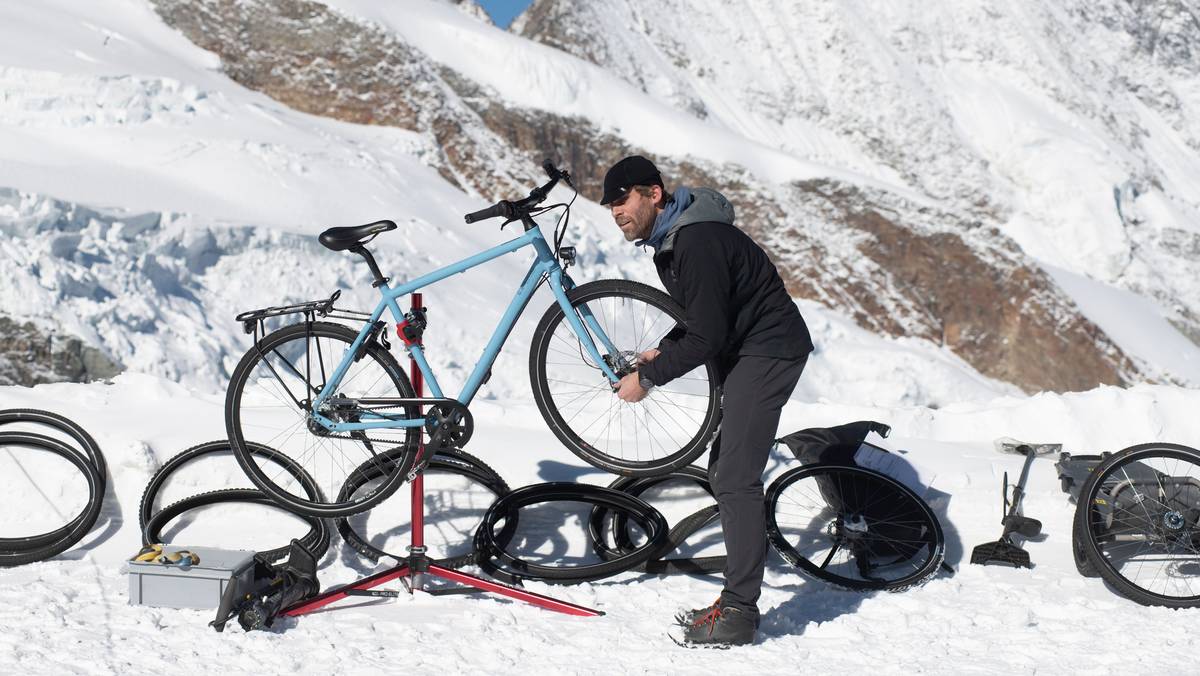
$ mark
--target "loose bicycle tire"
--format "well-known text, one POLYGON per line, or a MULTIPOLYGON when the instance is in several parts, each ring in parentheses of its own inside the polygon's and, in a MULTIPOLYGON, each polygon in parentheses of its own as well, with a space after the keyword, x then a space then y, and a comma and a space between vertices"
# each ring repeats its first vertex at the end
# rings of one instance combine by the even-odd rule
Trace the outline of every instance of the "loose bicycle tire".
MULTIPOLYGON (((509 487, 495 470, 478 458, 459 449, 450 448, 439 451, 431 460, 424 472, 440 472, 460 475, 482 485, 499 499, 510 493, 509 487)), ((373 545, 354 528, 347 517, 340 517, 335 522, 338 531, 347 545, 369 560, 376 561, 385 556, 403 560, 404 556, 386 551, 373 545)), ((464 554, 432 560, 435 564, 448 568, 458 568, 478 563, 479 553, 475 548, 473 535, 470 540, 471 550, 464 554)), ((360 467, 360 472, 354 472, 341 489, 344 494, 351 495, 363 484, 378 478, 377 469, 373 466, 360 467)), ((507 534, 516 529, 515 517, 511 524, 507 522, 498 539, 506 542, 507 534)))
POLYGON ((687 540, 691 535, 719 519, 719 507, 714 504, 703 508, 679 521, 668 533, 667 542, 658 556, 648 561, 638 569, 650 574, 660 575, 673 574, 709 574, 724 571, 728 556, 722 555, 687 558, 665 558, 665 554, 675 550, 687 540))
MULTIPOLYGON (((928 504, 905 485, 879 472, 861 467, 829 464, 811 464, 789 470, 771 483, 766 492, 767 533, 770 542, 783 558, 805 575, 851 591, 870 591, 881 590, 899 592, 924 583, 938 571, 945 557, 945 539, 940 523, 928 504), (833 543, 820 566, 812 561, 789 541, 780 525, 780 500, 790 487, 808 478, 814 479, 815 486, 803 496, 810 501, 809 512, 820 503, 821 511, 810 516, 816 527, 804 532, 818 548, 833 543), (850 499, 841 500, 847 506, 838 506, 839 497, 829 494, 828 486, 862 486, 864 481, 870 484, 855 491, 879 490, 891 492, 884 497, 898 501, 907 520, 897 523, 918 539, 890 539, 885 528, 892 524, 873 513, 867 518, 860 506, 865 505, 877 509, 881 499, 861 500, 858 492, 850 499), (859 558, 864 555, 863 546, 900 551, 928 549, 927 553, 915 564, 908 564, 914 569, 894 579, 873 578, 860 571, 867 563, 859 558), (847 570, 852 560, 858 569, 855 577, 835 572, 827 567, 848 541, 850 557, 843 562, 847 570), (855 542, 861 547, 857 554, 852 548, 855 542), (834 481, 830 476, 838 476, 838 483, 822 483, 834 481), (847 511, 850 523, 846 524, 847 511)), ((887 565, 900 565, 898 561, 887 565)))
POLYGON ((88 484, 88 501, 80 513, 65 525, 47 533, 26 537, 0 538, 0 567, 10 567, 44 560, 65 552, 80 541, 90 530, 99 516, 104 496, 104 484, 99 471, 85 454, 52 437, 28 432, 0 432, 0 447, 7 445, 18 445, 48 451, 66 459, 82 473, 88 484))
MULTIPOLYGON (((260 490, 254 489, 221 489, 190 496, 165 507, 152 515, 143 528, 142 533, 143 544, 162 543, 162 530, 171 521, 186 511, 224 502, 243 502, 262 505, 288 511, 260 490)), ((314 558, 320 559, 328 549, 330 538, 329 531, 323 519, 305 515, 296 515, 310 525, 310 531, 299 539, 300 543, 313 554, 314 558)), ((278 548, 256 552, 257 557, 265 561, 275 561, 287 556, 290 549, 290 543, 278 548)))
POLYGON ((494 503, 487 512, 476 534, 476 548, 480 553, 480 566, 484 571, 500 580, 514 584, 530 579, 557 584, 569 584, 602 579, 633 569, 646 561, 666 540, 669 530, 665 519, 659 511, 638 498, 605 487, 567 482, 550 482, 518 488, 494 503), (507 551, 508 541, 495 532, 496 523, 524 507, 550 501, 584 502, 623 512, 644 529, 648 539, 642 546, 609 561, 575 566, 558 566, 530 563, 507 551))
MULTIPOLYGON (((653 574, 688 573, 708 573, 724 569, 726 561, 725 555, 679 559, 666 559, 666 555, 678 548, 687 538, 720 516, 715 504, 687 516, 669 530, 667 539, 659 551, 653 553, 650 559, 637 569, 653 574)), ((609 510, 598 505, 591 512, 588 522, 588 534, 594 551, 602 558, 609 560, 628 552, 635 547, 629 528, 628 516, 623 513, 616 513, 612 518, 613 547, 609 546, 603 534, 605 524, 609 517, 609 510)), ((649 489, 671 480, 681 480, 693 482, 712 497, 713 491, 705 470, 692 464, 666 474, 649 477, 619 477, 609 485, 610 489, 621 491, 639 498, 649 489)))
MULTIPOLYGON (((1147 443, 1133 446, 1111 455, 1095 467, 1081 488, 1073 525, 1080 537, 1079 545, 1087 570, 1096 574, 1122 595, 1140 604, 1176 608, 1200 607, 1200 594, 1169 594, 1144 587, 1159 582, 1166 584, 1177 578, 1184 580, 1180 588, 1192 592, 1190 579, 1200 580, 1200 450, 1173 443, 1147 443), (1135 580, 1123 573, 1124 563, 1144 552, 1161 552, 1160 557, 1182 556, 1153 570, 1149 580, 1135 580), (1129 509, 1125 510, 1120 496, 1112 493, 1119 486, 1134 491, 1129 509), (1117 555, 1118 549, 1136 544, 1138 548, 1131 556, 1117 555), (1183 482, 1178 475, 1181 462, 1191 467, 1183 482), (1148 484, 1152 489, 1139 492, 1138 484, 1148 484), (1101 509, 1111 510, 1109 518, 1102 515, 1101 509), (1176 524, 1167 522, 1173 516, 1179 520, 1176 524), (1155 460, 1162 460, 1162 471, 1155 460), (1149 479, 1138 475, 1151 474, 1149 479)), ((1139 577, 1146 566, 1144 561, 1130 571, 1139 577)))
MULTIPOLYGON (((154 513, 154 503, 161 488, 169 478, 187 464, 201 457, 226 453, 233 455, 233 450, 227 439, 207 442, 190 447, 170 458, 154 473, 144 489, 139 504, 139 528, 144 530, 154 513)), ((247 447, 251 454, 279 463, 285 471, 296 478, 309 493, 310 497, 317 500, 322 498, 320 489, 304 469, 290 457, 263 445, 251 443, 247 447)))
POLYGON ((103 493, 107 483, 107 469, 106 460, 98 444, 90 434, 75 422, 61 415, 49 411, 34 409, 7 409, 0 412, 0 426, 23 422, 48 426, 66 434, 75 440, 97 471, 101 481, 101 492, 103 493))
MULTIPOLYGON (((326 322, 306 322, 281 328, 264 336, 245 354, 232 375, 226 397, 226 426, 229 439, 239 463, 254 485, 287 509, 298 514, 327 518, 345 516, 367 510, 393 494, 403 482, 414 463, 421 433, 418 427, 410 427, 403 430, 370 430, 372 435, 393 434, 397 437, 386 442, 396 445, 376 452, 372 443, 366 443, 366 459, 344 458, 330 452, 330 469, 335 463, 344 471, 355 471, 343 466, 343 461, 388 463, 388 478, 373 493, 348 501, 328 502, 324 497, 320 500, 306 499, 280 486, 255 461, 243 428, 242 402, 247 384, 260 364, 267 364, 267 370, 279 381, 279 387, 296 405, 297 413, 303 417, 303 405, 308 399, 299 399, 291 392, 266 356, 273 353, 299 377, 299 368, 291 365, 279 349, 298 339, 302 339, 305 353, 304 395, 310 396, 324 386, 325 369, 333 369, 342 355, 330 356, 328 366, 320 352, 320 338, 344 344, 344 351, 357 339, 357 333, 343 325, 326 322), (323 383, 315 385, 308 381, 312 367, 308 343, 310 337, 315 343, 323 383)), ((392 388, 385 392, 390 397, 411 398, 415 396, 407 375, 388 351, 375 340, 364 342, 355 364, 368 357, 380 370, 380 376, 370 376, 362 382, 373 388, 385 375, 392 388)), ((313 427, 302 421, 301 439, 333 439, 333 443, 350 440, 362 445, 363 435, 352 439, 334 438, 327 434, 318 435, 312 432, 313 427)), ((328 495, 337 495, 347 476, 330 477, 328 495)), ((403 407, 405 417, 415 418, 418 414, 415 406, 403 407)), ((348 376, 339 383, 339 389, 354 379, 348 376)), ((263 443, 286 453, 277 443, 263 443)), ((339 412, 349 416, 355 415, 354 409, 339 412)), ((317 451, 311 449, 301 453, 301 458, 317 451)), ((279 398, 284 408, 291 406, 285 399, 279 398)), ((320 460, 313 460, 313 466, 319 466, 320 460)), ((322 478, 314 476, 320 485, 322 478)))
MULTIPOLYGON (((654 476, 687 466, 706 451, 718 431, 721 409, 721 393, 716 362, 710 361, 697 369, 704 376, 691 376, 697 384, 690 385, 685 377, 651 390, 647 398, 635 405, 618 401, 599 366, 588 362, 580 348, 578 360, 574 359, 579 340, 571 334, 574 344, 560 336, 565 345, 553 346, 557 328, 563 325, 566 316, 557 302, 548 309, 535 330, 530 353, 530 376, 535 403, 554 434, 568 449, 589 464, 625 476, 654 476), (680 429, 677 433, 656 418, 664 435, 647 438, 646 452, 657 457, 642 458, 641 438, 634 436, 636 458, 616 454, 609 445, 614 412, 619 419, 617 435, 623 444, 626 425, 639 435, 638 415, 642 415, 642 431, 652 434, 648 419, 652 413, 680 429), (596 429, 606 435, 604 451, 597 447, 599 436, 590 441, 584 437, 597 423, 574 422, 589 404, 601 397, 608 402, 608 425, 596 429), (573 388, 556 398, 550 370, 556 364, 579 370, 579 379, 557 384, 584 388, 579 395, 573 388), (568 417, 560 408, 581 402, 579 411, 568 417), (571 361, 556 362, 550 357, 555 350, 571 361), (623 416, 627 406, 631 415, 627 424, 623 416), (676 400, 681 397, 689 397, 685 405, 676 400), (689 386, 694 392, 683 392, 689 386)), ((640 306, 643 325, 650 307, 658 313, 652 326, 632 326, 631 333, 610 337, 626 362, 642 351, 658 346, 658 339, 684 323, 684 311, 668 294, 647 285, 624 280, 604 280, 583 284, 566 293, 573 308, 586 307, 595 315, 594 307, 602 307, 604 298, 630 302, 630 308, 621 309, 635 320, 640 306), (668 322, 658 326, 664 316, 668 322)), ((604 330, 610 335, 627 327, 615 320, 617 310, 604 330)), ((626 452, 622 444, 618 452, 626 452)))

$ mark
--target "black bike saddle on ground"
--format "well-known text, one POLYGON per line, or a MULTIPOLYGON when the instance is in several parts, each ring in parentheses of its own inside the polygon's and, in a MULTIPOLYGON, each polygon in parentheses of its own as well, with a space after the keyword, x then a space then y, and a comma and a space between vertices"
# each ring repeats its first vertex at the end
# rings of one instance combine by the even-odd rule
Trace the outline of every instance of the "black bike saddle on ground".
POLYGON ((392 220, 381 220, 370 224, 348 227, 336 227, 327 229, 319 235, 319 240, 322 245, 334 251, 341 251, 363 244, 365 240, 381 233, 396 229, 398 227, 392 220))

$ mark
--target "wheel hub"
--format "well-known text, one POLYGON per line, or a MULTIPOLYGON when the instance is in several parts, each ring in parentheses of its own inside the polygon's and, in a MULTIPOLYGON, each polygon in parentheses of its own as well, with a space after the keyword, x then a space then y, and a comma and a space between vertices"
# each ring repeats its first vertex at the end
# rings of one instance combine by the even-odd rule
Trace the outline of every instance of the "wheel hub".
MULTIPOLYGON (((360 420, 357 407, 352 404, 331 405, 327 403, 322 406, 320 413, 325 417, 334 422, 356 422, 360 420)), ((327 437, 333 433, 319 421, 315 417, 311 411, 312 402, 309 398, 300 403, 303 410, 307 412, 307 420, 306 424, 309 431, 316 436, 327 437)), ((347 399, 344 395, 338 394, 334 399, 347 399)))
POLYGON ((627 351, 620 351, 614 355, 610 354, 603 355, 604 361, 615 374, 620 378, 637 370, 638 352, 627 351))
POLYGON ((1177 531, 1181 529, 1185 524, 1185 520, 1182 514, 1177 511, 1169 511, 1163 515, 1163 524, 1168 530, 1177 531))
POLYGON ((844 521, 843 526, 848 536, 853 537, 864 537, 868 532, 868 526, 865 518, 861 515, 854 515, 844 521))

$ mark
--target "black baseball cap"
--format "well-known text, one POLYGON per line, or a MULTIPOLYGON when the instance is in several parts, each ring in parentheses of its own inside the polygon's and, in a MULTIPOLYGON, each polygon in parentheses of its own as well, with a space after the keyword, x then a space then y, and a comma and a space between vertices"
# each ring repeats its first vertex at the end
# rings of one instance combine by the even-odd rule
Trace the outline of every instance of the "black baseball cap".
POLYGON ((632 187, 641 185, 646 186, 657 185, 661 187, 665 187, 660 173, 656 166, 648 159, 639 155, 633 155, 620 160, 609 169, 604 178, 604 191, 600 205, 607 205, 625 195, 632 187))

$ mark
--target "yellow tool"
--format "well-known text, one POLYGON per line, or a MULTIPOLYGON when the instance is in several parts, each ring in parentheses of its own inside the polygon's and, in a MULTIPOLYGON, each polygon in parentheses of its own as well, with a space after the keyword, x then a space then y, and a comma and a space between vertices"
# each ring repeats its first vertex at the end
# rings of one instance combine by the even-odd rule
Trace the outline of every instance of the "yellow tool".
POLYGON ((151 544, 145 546, 131 559, 136 562, 155 563, 163 565, 177 565, 183 567, 198 565, 201 558, 196 554, 187 550, 182 550, 175 552, 165 553, 163 544, 151 544))
POLYGON ((153 562, 163 554, 163 545, 159 544, 151 544, 142 547, 132 560, 136 562, 153 562))

